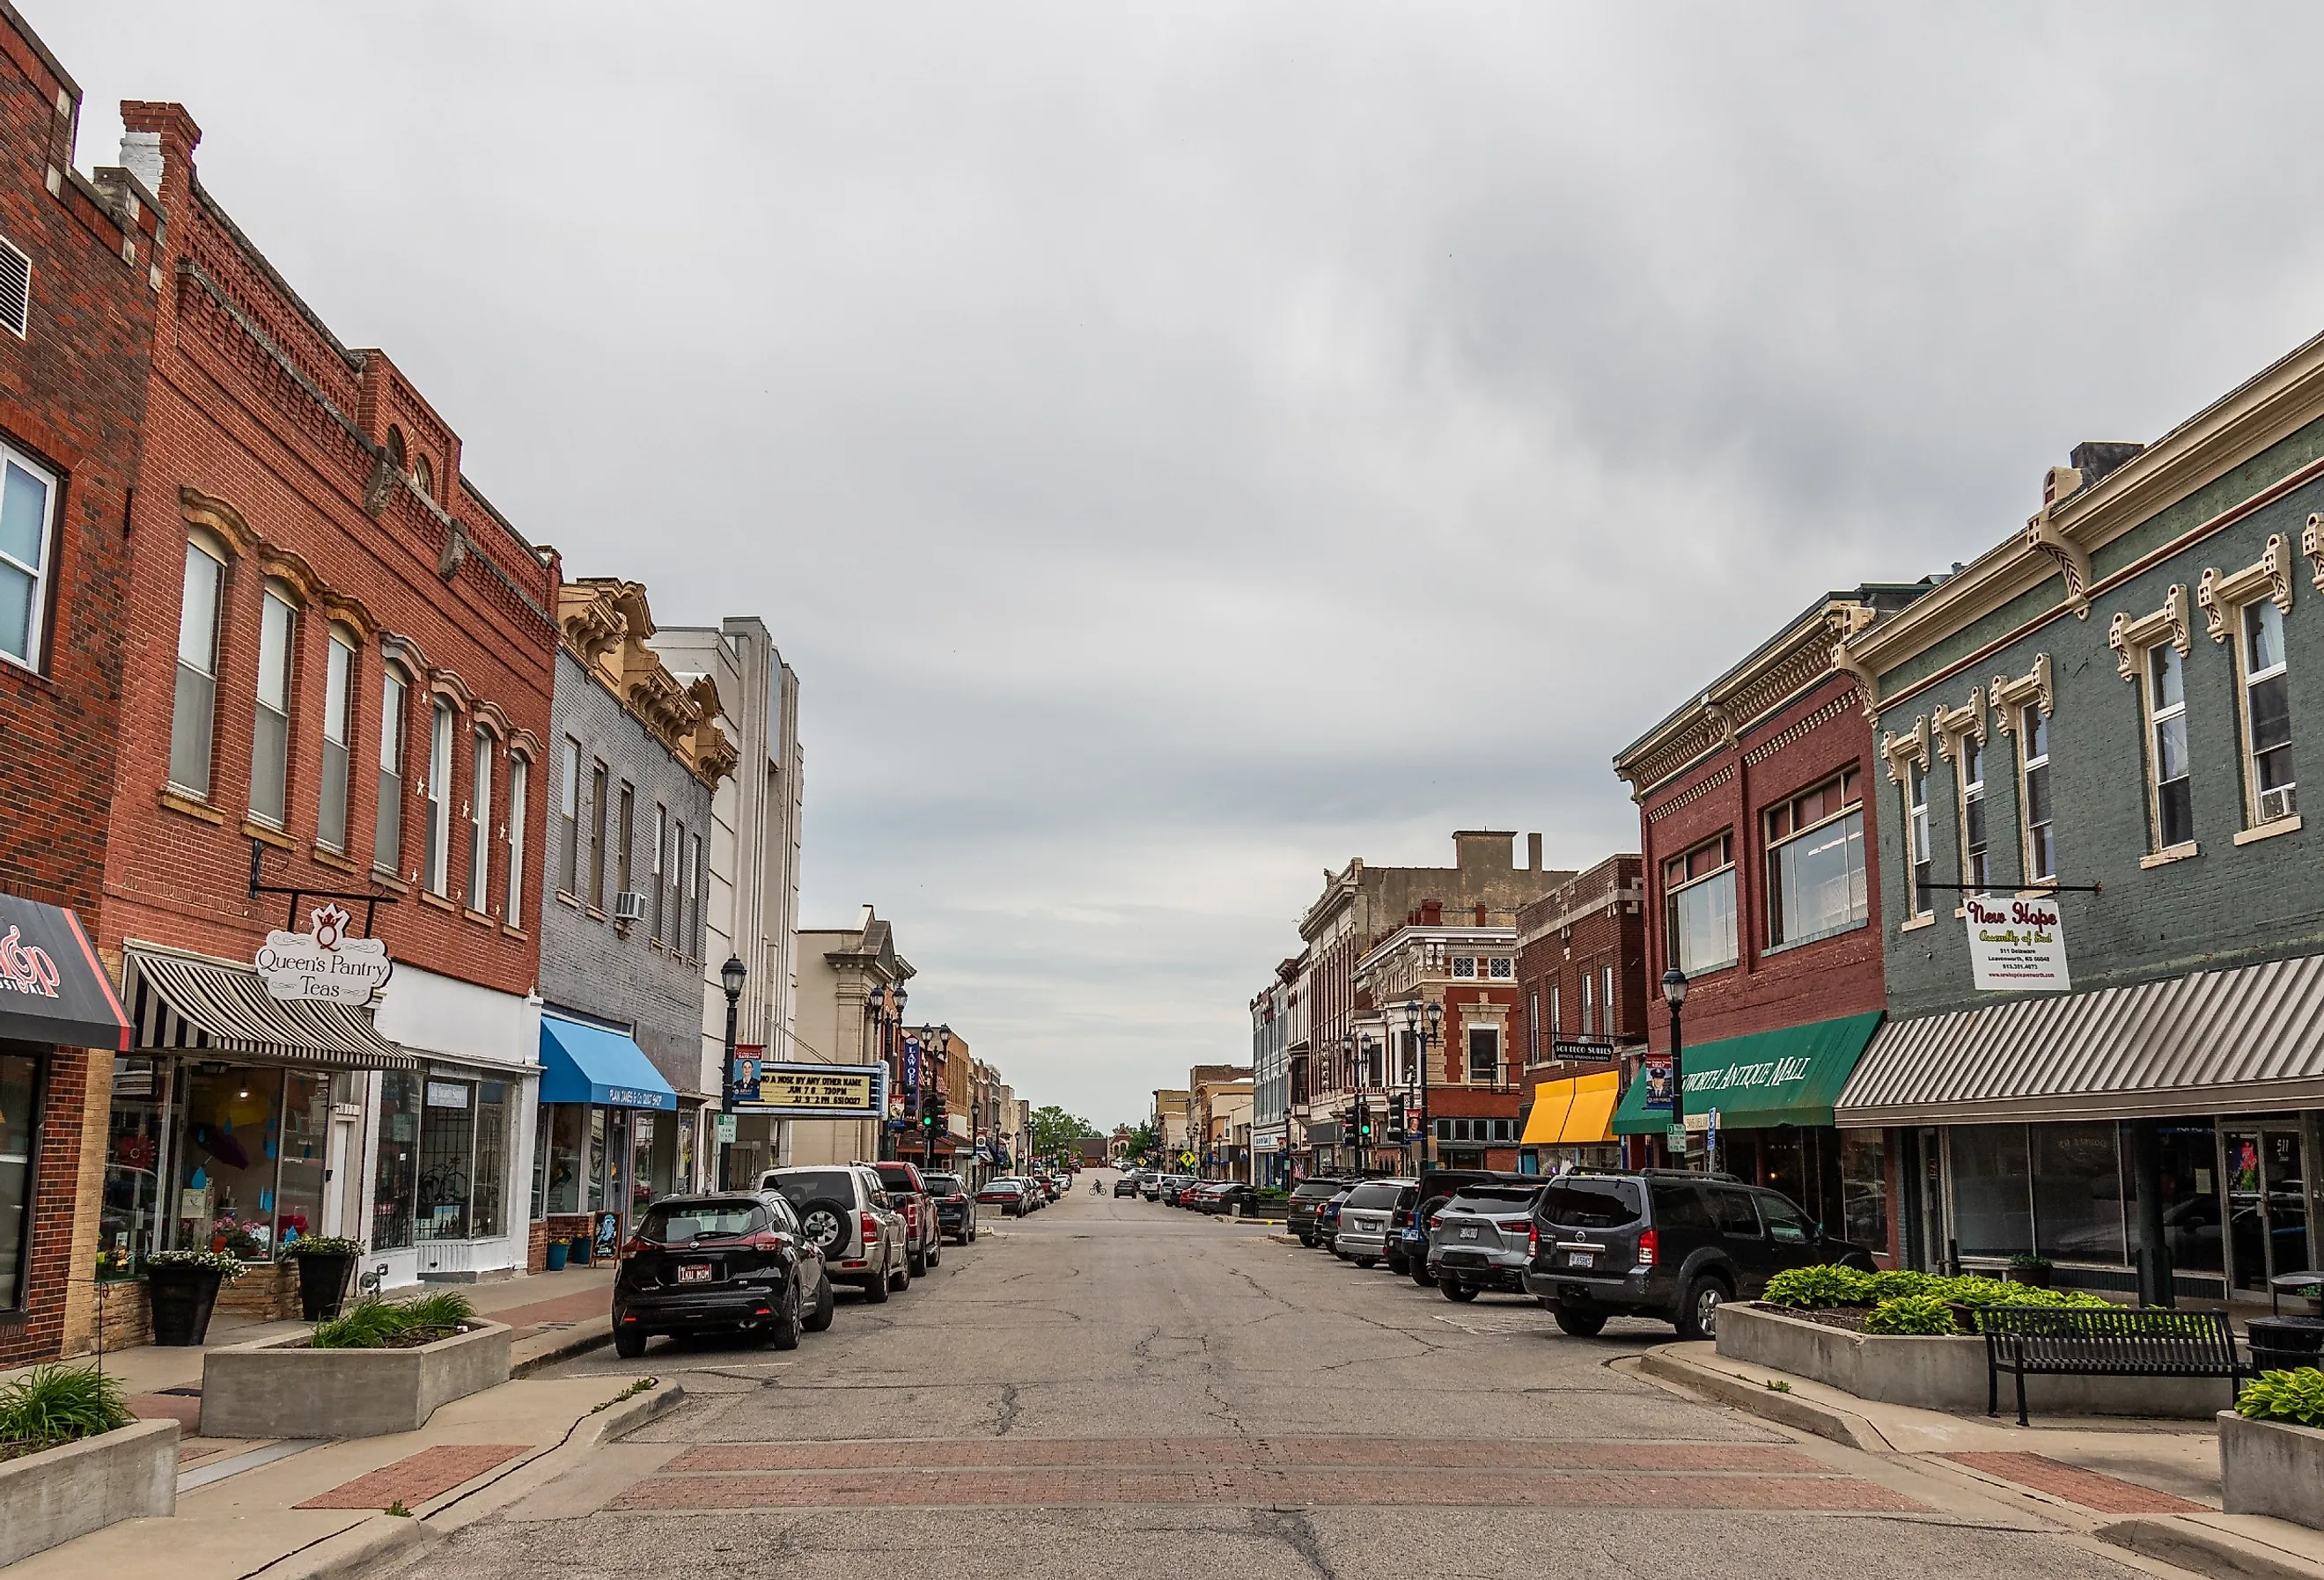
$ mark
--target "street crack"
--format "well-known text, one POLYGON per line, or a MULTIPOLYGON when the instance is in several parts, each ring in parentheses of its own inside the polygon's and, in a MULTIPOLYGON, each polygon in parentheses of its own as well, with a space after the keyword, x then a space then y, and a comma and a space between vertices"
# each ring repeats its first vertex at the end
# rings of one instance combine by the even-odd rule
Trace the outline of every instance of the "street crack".
POLYGON ((1021 1413, 1018 1386, 1012 1382, 1002 1385, 1000 1401, 1000 1415, 995 1429, 995 1436, 1006 1437, 1016 1424, 1021 1413))
POLYGON ((1307 1510, 1267 1510, 1251 1511, 1253 1534, 1280 1542, 1292 1549, 1318 1580, 1339 1580, 1336 1573, 1323 1551, 1320 1540, 1307 1510))

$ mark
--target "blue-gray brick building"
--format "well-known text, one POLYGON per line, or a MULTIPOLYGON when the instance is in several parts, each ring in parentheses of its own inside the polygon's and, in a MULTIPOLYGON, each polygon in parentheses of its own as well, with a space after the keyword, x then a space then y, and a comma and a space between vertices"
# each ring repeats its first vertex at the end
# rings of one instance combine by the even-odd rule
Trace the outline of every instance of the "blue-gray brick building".
POLYGON ((2269 1279, 2314 1267, 2324 1084, 2324 832, 2305 829, 2298 767, 2324 758, 2324 338, 2308 344, 2150 444, 2083 444, 2046 477, 2034 518, 1897 618, 1842 645, 1838 657, 1874 695, 1887 806, 1878 854, 1889 1015, 1839 1104, 1840 1124, 1889 1130, 1911 1261, 1996 1267, 2015 1256, 2048 1259, 2059 1281, 2158 1299, 2265 1299, 2269 1279))

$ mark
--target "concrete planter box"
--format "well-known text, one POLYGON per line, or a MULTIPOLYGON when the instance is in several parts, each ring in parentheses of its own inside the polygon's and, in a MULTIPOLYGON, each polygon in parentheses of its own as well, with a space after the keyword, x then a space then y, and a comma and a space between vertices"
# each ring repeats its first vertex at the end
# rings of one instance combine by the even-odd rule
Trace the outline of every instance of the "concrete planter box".
POLYGON ((2324 1431, 2284 1422, 2246 1419, 2227 1410, 2218 1413, 2224 1511, 2273 1516, 2313 1528, 2324 1529, 2324 1431))
POLYGON ((100 1436, 0 1464, 0 1567, 126 1519, 174 1514, 179 1426, 174 1420, 143 1421, 100 1436))
POLYGON ((472 1319, 465 1332, 410 1349, 309 1349, 304 1335, 212 1350, 204 1358, 201 1428, 205 1436, 254 1439, 346 1438, 417 1430, 442 1404, 510 1380, 512 1330, 503 1325, 472 1319))
MULTIPOLYGON (((1863 1399, 1929 1409, 1982 1416, 1987 1408, 1988 1386, 1984 1339, 1974 1336, 1939 1337, 1866 1335, 1752 1307, 1729 1303, 1719 1313, 1717 1352, 1722 1356, 1807 1378, 1863 1399)), ((2227 1379, 2036 1376, 2026 1380, 2028 1408, 2034 1413, 2208 1419, 2233 1392, 2227 1379)), ((2015 1378, 2001 1377, 2001 1409, 2015 1419, 2015 1378)))

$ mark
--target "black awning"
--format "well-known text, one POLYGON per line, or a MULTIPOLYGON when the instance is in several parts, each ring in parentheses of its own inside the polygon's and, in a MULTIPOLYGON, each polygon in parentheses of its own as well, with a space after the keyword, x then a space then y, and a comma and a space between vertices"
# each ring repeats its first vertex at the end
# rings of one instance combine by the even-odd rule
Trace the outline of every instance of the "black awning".
POLYGON ((0 1039, 120 1051, 129 1047, 128 1021, 74 912, 67 910, 0 893, 0 1039))

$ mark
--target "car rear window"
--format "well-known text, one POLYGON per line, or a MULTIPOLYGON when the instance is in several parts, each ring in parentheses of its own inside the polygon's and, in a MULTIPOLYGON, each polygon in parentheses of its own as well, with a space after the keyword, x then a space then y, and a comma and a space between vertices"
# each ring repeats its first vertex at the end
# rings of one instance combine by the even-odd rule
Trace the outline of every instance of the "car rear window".
POLYGON ((1495 1215, 1506 1215, 1517 1211, 1530 1211, 1541 1187, 1473 1187, 1462 1191, 1452 1200, 1446 1210, 1495 1215))
POLYGON ((853 1207, 856 1195, 853 1178, 848 1170, 834 1169, 808 1170, 778 1175, 769 1183, 796 1208, 803 1208, 811 1202, 820 1199, 835 1201, 845 1207, 853 1207))
POLYGON ((1632 1224, 1643 1215, 1643 1195, 1636 1180, 1570 1177, 1544 1187, 1537 1212, 1544 1221, 1560 1227, 1581 1229, 1608 1229, 1632 1224))
POLYGON ((1321 1181, 1302 1182, 1294 1190, 1292 1199, 1312 1201, 1324 1200, 1335 1196, 1345 1187, 1337 1182, 1321 1181))
POLYGON ((908 1165, 892 1164, 875 1165, 875 1171, 883 1183, 885 1188, 891 1191, 909 1193, 915 1189, 912 1180, 912 1171, 908 1165))
POLYGON ((737 1239, 770 1229, 772 1224, 763 1207, 749 1202, 666 1202, 650 1207, 635 1232, 648 1243, 673 1245, 715 1240, 737 1239))
POLYGON ((941 1174, 923 1175, 924 1185, 933 1194, 952 1194, 961 1190, 962 1183, 957 1176, 941 1174))
POLYGON ((1368 1184, 1358 1187, 1350 1193, 1343 1208, 1371 1210, 1394 1206, 1401 1187, 1392 1184, 1368 1184))

